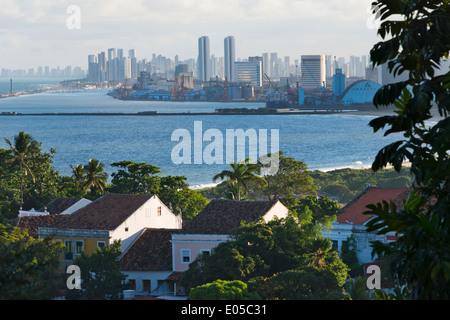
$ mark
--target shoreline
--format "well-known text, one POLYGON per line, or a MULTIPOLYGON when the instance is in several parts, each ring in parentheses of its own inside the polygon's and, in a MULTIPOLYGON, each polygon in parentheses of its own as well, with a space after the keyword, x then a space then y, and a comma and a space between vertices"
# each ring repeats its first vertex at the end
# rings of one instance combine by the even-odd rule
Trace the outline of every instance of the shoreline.
MULTIPOLYGON (((363 165, 360 167, 352 167, 352 165, 336 167, 332 168, 328 168, 312 169, 314 170, 309 169, 308 172, 313 172, 317 171, 324 172, 330 172, 338 170, 348 169, 357 170, 370 170, 372 166, 372 164, 367 164, 369 165, 363 165)), ((189 189, 197 191, 200 191, 216 187, 224 181, 219 181, 221 182, 213 183, 206 183, 191 185, 189 185, 189 189)), ((411 166, 411 162, 405 161, 402 166, 402 169, 408 168, 411 166)), ((393 166, 389 165, 382 170, 389 170, 394 169, 393 166)))

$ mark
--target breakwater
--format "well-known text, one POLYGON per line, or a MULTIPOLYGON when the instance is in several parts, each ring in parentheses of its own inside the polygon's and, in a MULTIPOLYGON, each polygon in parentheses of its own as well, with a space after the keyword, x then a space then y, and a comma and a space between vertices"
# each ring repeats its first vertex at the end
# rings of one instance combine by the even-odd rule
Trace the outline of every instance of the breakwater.
POLYGON ((341 114, 347 112, 352 112, 357 110, 327 110, 325 109, 321 110, 315 109, 313 110, 289 111, 267 112, 234 112, 230 111, 226 112, 172 112, 168 113, 154 112, 146 112, 130 113, 94 112, 72 113, 74 112, 62 113, 28 113, 6 112, 0 113, 0 116, 205 116, 209 115, 220 116, 252 115, 306 115, 333 114, 337 113, 341 114))

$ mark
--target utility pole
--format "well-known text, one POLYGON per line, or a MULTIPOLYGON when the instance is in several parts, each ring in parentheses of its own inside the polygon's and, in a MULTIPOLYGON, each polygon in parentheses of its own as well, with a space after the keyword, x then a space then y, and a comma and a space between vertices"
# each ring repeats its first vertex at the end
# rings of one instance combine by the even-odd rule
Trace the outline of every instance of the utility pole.
POLYGON ((13 81, 14 80, 10 79, 10 94, 14 93, 13 92, 13 81))

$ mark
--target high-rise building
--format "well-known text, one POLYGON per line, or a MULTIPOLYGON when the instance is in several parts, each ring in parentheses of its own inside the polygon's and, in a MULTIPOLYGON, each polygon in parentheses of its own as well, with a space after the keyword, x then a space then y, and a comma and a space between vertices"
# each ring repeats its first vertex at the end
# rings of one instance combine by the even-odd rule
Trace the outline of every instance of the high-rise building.
POLYGON ((203 36, 198 39, 198 78, 203 81, 209 81, 211 76, 211 72, 210 49, 210 44, 209 37, 205 36, 203 36))
POLYGON ((301 62, 302 82, 303 88, 308 89, 318 89, 326 86, 326 78, 325 55, 301 55, 301 62))
POLYGON ((286 77, 290 77, 291 73, 290 58, 289 56, 285 56, 284 59, 284 74, 286 77))
POLYGON ((270 56, 270 76, 274 78, 279 78, 279 69, 278 58, 278 54, 276 53, 271 53, 270 56))
POLYGON ((116 53, 116 49, 115 48, 111 48, 109 49, 108 50, 108 61, 110 61, 116 58, 117 57, 116 53))
POLYGON ((88 80, 91 81, 97 81, 98 79, 98 66, 97 57, 94 55, 89 55, 88 58, 88 80))
POLYGON ((254 87, 261 87, 263 82, 262 69, 262 61, 247 61, 245 62, 235 62, 234 65, 236 81, 250 84, 254 87))
POLYGON ((234 70, 234 63, 236 59, 235 54, 235 39, 233 36, 229 36, 224 39, 224 74, 225 78, 229 81, 235 81, 234 70))
POLYGON ((338 96, 342 94, 344 92, 346 83, 345 79, 346 79, 344 74, 342 73, 342 69, 338 68, 335 69, 335 74, 333 75, 332 90, 334 96, 338 96))
POLYGON ((262 54, 263 60, 263 74, 265 74, 270 77, 271 75, 270 71, 271 60, 270 62, 270 57, 269 53, 264 53, 262 54))
POLYGON ((104 82, 107 78, 107 65, 106 56, 105 52, 100 52, 97 57, 98 63, 98 81, 104 82))
POLYGON ((130 49, 128 58, 129 57, 131 65, 131 79, 137 79, 138 75, 137 62, 136 50, 134 49, 130 49))

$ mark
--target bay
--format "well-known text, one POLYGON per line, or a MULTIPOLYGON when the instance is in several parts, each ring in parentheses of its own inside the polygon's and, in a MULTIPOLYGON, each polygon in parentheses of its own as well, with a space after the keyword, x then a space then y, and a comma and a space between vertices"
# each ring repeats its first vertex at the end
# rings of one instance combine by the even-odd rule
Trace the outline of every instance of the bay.
MULTIPOLYGON (((209 129, 216 129, 222 133, 225 138, 226 129, 254 129, 279 130, 279 148, 287 156, 305 162, 311 170, 325 170, 346 167, 362 168, 370 166, 378 151, 384 146, 400 137, 399 135, 384 137, 381 132, 374 134, 368 123, 374 117, 345 114, 315 115, 209 115, 183 116, 174 114, 167 116, 97 116, 93 115, 73 116, 0 116, 0 138, 6 137, 11 139, 21 131, 31 134, 37 141, 42 141, 44 150, 56 149, 54 164, 55 168, 65 175, 71 175, 70 164, 87 163, 91 157, 105 163, 108 174, 113 173, 112 162, 127 160, 149 163, 160 167, 163 175, 184 175, 191 186, 205 186, 213 183, 212 177, 229 166, 225 164, 190 164, 176 165, 172 159, 172 150, 180 142, 171 140, 173 132, 178 129, 185 129, 194 138, 194 121, 200 121, 204 132, 209 129)), ((159 101, 120 101, 108 96, 106 90, 87 90, 72 92, 51 92, 0 99, 0 112, 38 113, 51 112, 115 113, 120 112, 135 113, 144 111, 173 112, 211 112, 218 108, 260 108, 265 104, 255 103, 165 102, 159 101)), ((0 148, 7 148, 6 142, 0 139, 0 148)), ((204 149, 210 142, 203 142, 204 149)), ((270 152, 270 137, 267 147, 270 152)))

